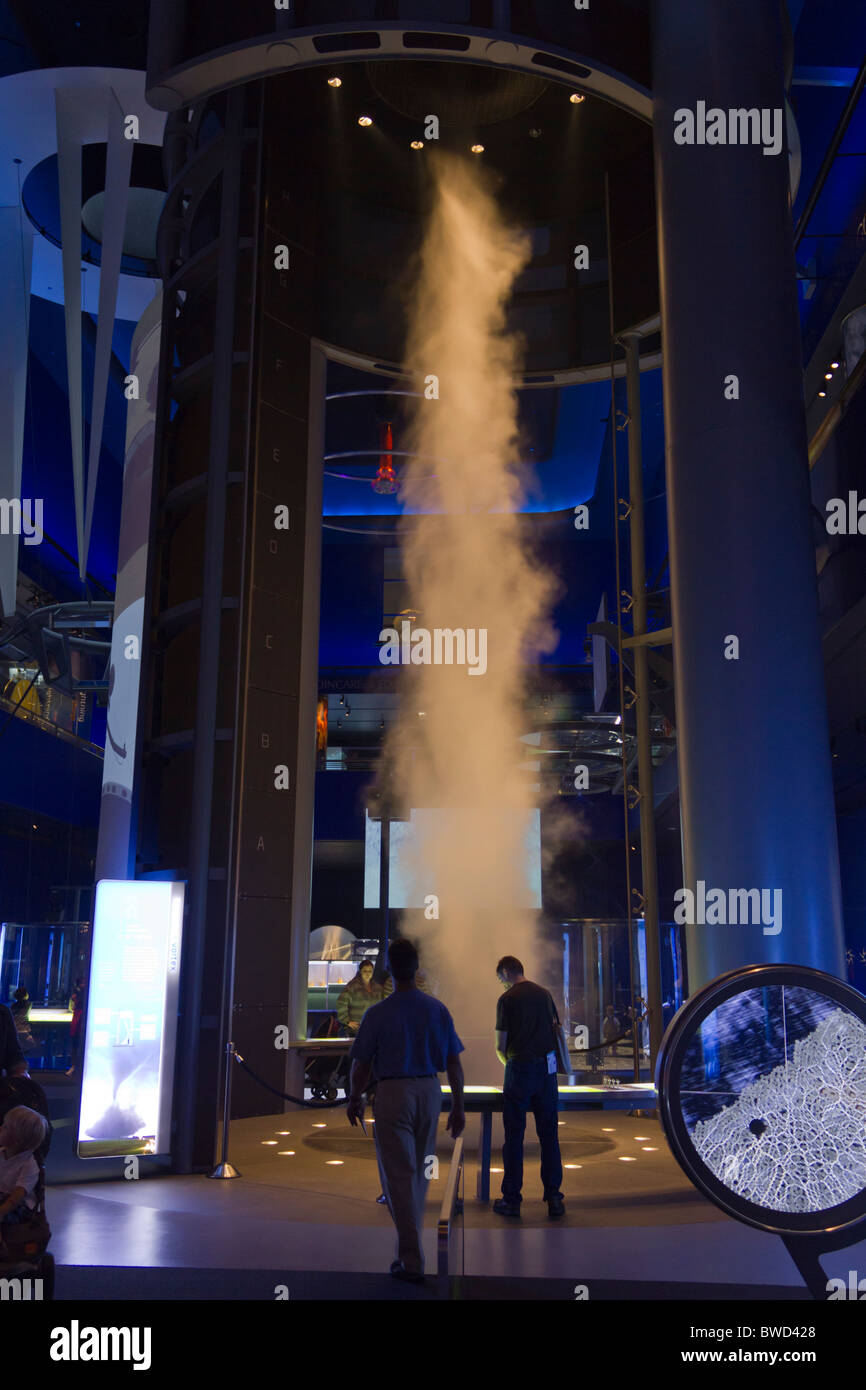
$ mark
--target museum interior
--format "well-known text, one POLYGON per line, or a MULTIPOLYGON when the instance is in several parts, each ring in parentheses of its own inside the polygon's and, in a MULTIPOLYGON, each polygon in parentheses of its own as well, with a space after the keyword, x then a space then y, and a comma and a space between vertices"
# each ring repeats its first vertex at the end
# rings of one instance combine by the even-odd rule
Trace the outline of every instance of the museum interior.
POLYGON ((844 1182, 799 1181, 771 1141, 773 1068, 852 1059, 838 1111, 863 1115, 866 998, 866 10, 814 0, 720 7, 711 0, 293 0, 0 1, 0 298, 0 994, 54 1126, 44 1170, 59 1298, 266 1298, 279 1270, 293 1298, 548 1298, 581 1280, 601 1298, 804 1298, 853 1262, 866 1207, 864 1142, 840 1126, 844 1182), (385 1278, 394 1238, 371 1135, 346 1121, 350 1051, 362 964, 372 965, 372 1001, 389 995, 387 944, 404 935, 419 946, 418 987, 446 1003, 465 1048, 467 1130, 456 1144, 441 1121, 426 1210, 427 1286, 413 1290, 385 1278), (497 960, 510 953, 551 993, 565 1034, 558 1123, 567 1222, 547 1221, 530 1124, 522 1222, 503 1223, 490 1208, 502 1173, 502 1065, 496 1054, 497 960), (748 1121, 741 1150, 713 1131, 740 1106, 748 1121))

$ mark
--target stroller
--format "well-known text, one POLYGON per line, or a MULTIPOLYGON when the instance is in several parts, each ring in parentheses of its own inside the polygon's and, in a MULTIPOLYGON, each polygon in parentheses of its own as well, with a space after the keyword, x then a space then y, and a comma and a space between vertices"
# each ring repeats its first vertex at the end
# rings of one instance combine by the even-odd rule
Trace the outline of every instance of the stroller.
MULTIPOLYGON (((319 1100, 336 1101, 338 1094, 338 1088, 342 1088, 348 1097, 349 1075, 347 1053, 342 1053, 339 1057, 329 1056, 311 1057, 305 1068, 305 1085, 309 1087, 313 1098, 319 1100)), ((313 1034, 314 1038, 328 1038, 340 1035, 339 1023, 334 1015, 328 1015, 318 1026, 313 1034)))
POLYGON ((31 1079, 24 1077, 0 1078, 0 1122, 15 1106, 26 1106, 43 1115, 48 1123, 48 1131, 44 1143, 33 1153, 39 1168, 39 1176, 35 1190, 36 1206, 27 1222, 2 1226, 2 1243, 0 1247, 0 1278, 40 1279, 42 1283, 41 1297, 47 1301, 54 1299, 55 1263, 53 1255, 46 1251, 52 1233, 45 1214, 45 1161, 51 1142, 51 1128, 46 1097, 41 1087, 31 1079))

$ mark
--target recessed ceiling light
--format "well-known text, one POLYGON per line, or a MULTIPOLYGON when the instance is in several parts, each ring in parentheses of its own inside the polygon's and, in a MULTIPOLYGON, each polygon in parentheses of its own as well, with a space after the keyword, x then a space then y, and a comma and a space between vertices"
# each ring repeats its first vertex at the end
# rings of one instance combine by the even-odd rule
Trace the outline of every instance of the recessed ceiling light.
POLYGON ((321 1128, 327 1127, 326 1126, 326 1124, 322 1122, 318 1123, 314 1123, 312 1127, 321 1128))
POLYGON ((265 1145, 271 1145, 276 1146, 277 1142, 276 1140, 261 1141, 265 1145))
POLYGON ((342 79, 338 77, 332 77, 327 80, 330 87, 335 88, 339 88, 342 84, 342 79))
POLYGON ((278 1156, 293 1156, 295 1153, 295 1151, 278 1151, 278 1156))
POLYGON ((644 1146, 643 1151, 649 1152, 653 1152, 657 1151, 657 1147, 651 1146, 644 1146))
POLYGON ((363 115, 358 118, 358 124, 363 127, 367 127, 372 126, 373 122, 372 118, 366 115, 363 115))
POLYGON ((839 365, 840 365, 838 361, 833 361, 830 365, 833 370, 838 369, 839 365))
POLYGON ((819 395, 818 396, 822 398, 826 397, 826 393, 827 394, 825 390, 820 390, 817 394, 819 395))
POLYGON ((566 1169, 578 1169, 582 1167, 582 1165, 575 1164, 571 1163, 566 1163, 562 1165, 566 1169))
POLYGON ((629 1156, 619 1156, 619 1161, 628 1162, 636 1161, 635 1157, 629 1156))
POLYGON ((832 372, 826 372, 824 375, 825 380, 831 380, 832 378, 832 372))
POLYGON ((327 1166, 342 1166, 344 1161, 342 1160, 327 1160, 326 1163, 327 1166))
POLYGON ((571 94, 569 99, 572 104, 579 104, 585 100, 585 95, 575 92, 571 94))
POLYGON ((481 144, 473 144, 470 148, 471 152, 475 154, 479 154, 483 152, 485 147, 481 144))
POLYGON ((414 150, 420 150, 424 148, 424 142, 420 140, 413 140, 410 144, 410 148, 414 150))

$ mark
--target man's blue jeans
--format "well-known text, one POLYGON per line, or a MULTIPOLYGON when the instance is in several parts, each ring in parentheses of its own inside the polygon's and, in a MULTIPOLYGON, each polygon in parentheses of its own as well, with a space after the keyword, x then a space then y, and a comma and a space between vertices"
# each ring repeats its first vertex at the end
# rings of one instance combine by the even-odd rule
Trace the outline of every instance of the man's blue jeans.
POLYGON ((541 1177, 546 1201, 561 1196, 562 1168, 558 1137, 557 1076, 548 1072, 546 1058, 536 1059, 512 1059, 507 1062, 505 1072, 503 1110, 505 1137, 503 1152, 504 1177, 502 1183, 502 1196, 508 1202, 520 1204, 523 1179, 523 1148, 527 1111, 533 1111, 541 1152, 541 1177))

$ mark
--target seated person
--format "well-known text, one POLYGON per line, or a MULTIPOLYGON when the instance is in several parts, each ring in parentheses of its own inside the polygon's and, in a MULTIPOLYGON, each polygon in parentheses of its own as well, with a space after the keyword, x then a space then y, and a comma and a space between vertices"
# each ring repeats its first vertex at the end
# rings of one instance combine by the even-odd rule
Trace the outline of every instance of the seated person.
POLYGON ((33 1152, 39 1149, 47 1137, 48 1127, 42 1115, 26 1106, 17 1106, 8 1111, 0 1127, 0 1244, 2 1244, 2 1226, 22 1223, 29 1220, 36 1205, 35 1191, 39 1175, 39 1167, 33 1152))
POLYGON ((343 989, 337 999, 336 1009, 338 1019, 343 1029, 353 1036, 357 1033, 362 1019, 368 1008, 382 1000, 389 991, 380 984, 373 981, 374 966, 371 960, 363 960, 356 975, 343 989))

